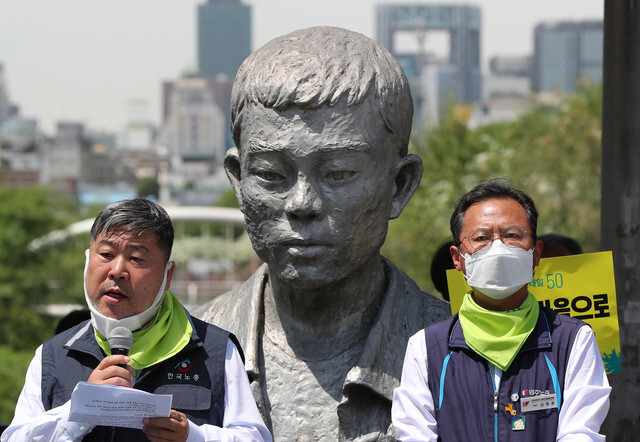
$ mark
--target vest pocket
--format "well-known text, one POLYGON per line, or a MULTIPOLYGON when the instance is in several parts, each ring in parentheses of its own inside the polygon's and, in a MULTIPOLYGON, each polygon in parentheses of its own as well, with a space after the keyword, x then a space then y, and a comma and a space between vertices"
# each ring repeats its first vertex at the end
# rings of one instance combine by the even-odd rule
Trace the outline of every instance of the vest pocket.
POLYGON ((182 385, 170 384, 160 386, 152 393, 157 394, 169 394, 173 395, 171 408, 179 410, 209 410, 211 407, 211 390, 205 387, 194 385, 182 385))

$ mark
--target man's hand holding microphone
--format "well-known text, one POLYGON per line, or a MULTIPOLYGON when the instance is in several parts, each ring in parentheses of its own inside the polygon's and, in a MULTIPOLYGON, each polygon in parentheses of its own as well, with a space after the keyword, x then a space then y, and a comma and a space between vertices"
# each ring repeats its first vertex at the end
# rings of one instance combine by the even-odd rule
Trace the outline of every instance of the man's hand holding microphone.
POLYGON ((130 360, 128 353, 133 341, 132 331, 124 327, 115 327, 108 336, 108 341, 111 348, 111 355, 105 357, 91 374, 88 380, 89 383, 113 385, 127 387, 131 388, 133 382, 132 367, 127 365, 130 360))

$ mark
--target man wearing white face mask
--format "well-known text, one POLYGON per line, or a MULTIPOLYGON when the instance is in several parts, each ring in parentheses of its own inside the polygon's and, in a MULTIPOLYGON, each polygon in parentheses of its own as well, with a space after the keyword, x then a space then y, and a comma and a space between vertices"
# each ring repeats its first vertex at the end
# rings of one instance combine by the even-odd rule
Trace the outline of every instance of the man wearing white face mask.
POLYGON ((162 207, 146 199, 131 199, 111 204, 100 213, 92 226, 90 247, 87 251, 84 276, 85 296, 92 318, 53 337, 38 348, 27 372, 25 384, 17 404, 14 419, 2 435, 1 441, 144 440, 200 441, 209 440, 232 441, 238 440, 271 441, 271 437, 263 422, 253 398, 243 364, 240 346, 232 334, 190 316, 169 289, 175 265, 170 259, 174 233, 170 218, 162 207), (68 421, 72 390, 80 381, 133 388, 149 392, 173 395, 170 416, 143 419, 143 430, 89 425, 68 421), (115 327, 123 327, 132 332, 133 339, 128 355, 112 354, 108 339, 115 327))
POLYGON ((428 327, 410 338, 405 356, 401 386, 394 391, 392 418, 397 439, 404 441, 492 441, 540 441, 569 440, 602 441, 605 437, 598 433, 609 407, 610 388, 593 332, 587 324, 540 306, 527 287, 540 260, 543 244, 536 240, 537 212, 534 202, 526 193, 514 188, 508 180, 498 179, 478 185, 458 200, 450 222, 454 243, 450 250, 456 269, 463 272, 472 290, 465 295, 459 313, 446 320, 428 327))

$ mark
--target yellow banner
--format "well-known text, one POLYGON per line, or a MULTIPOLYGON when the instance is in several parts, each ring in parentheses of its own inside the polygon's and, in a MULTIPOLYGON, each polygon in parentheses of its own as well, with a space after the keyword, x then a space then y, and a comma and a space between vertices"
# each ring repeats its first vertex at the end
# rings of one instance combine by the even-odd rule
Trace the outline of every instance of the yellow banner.
MULTIPOLYGON (((583 320, 591 326, 594 331, 607 374, 621 372, 621 359, 616 294, 612 255, 610 251, 542 259, 529 286, 530 291, 541 304, 559 313, 583 320)), ((452 269, 447 271, 447 277, 452 315, 459 310, 464 294, 471 290, 461 272, 452 269)))

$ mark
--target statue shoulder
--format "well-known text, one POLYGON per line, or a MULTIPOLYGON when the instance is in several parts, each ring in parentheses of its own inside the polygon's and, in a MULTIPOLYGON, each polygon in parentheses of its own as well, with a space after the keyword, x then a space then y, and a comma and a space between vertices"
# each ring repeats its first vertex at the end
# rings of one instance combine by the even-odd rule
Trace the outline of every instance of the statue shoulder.
POLYGON ((216 325, 232 332, 237 333, 237 321, 245 321, 255 310, 256 303, 260 303, 263 295, 263 285, 262 281, 266 271, 266 267, 262 266, 246 281, 233 289, 194 309, 190 313, 195 317, 202 320, 216 325))
POLYGON ((391 281, 390 288, 397 292, 394 298, 401 303, 403 308, 409 317, 415 317, 416 315, 421 318, 425 325, 443 320, 451 316, 450 303, 434 295, 423 290, 417 285, 415 281, 391 262, 385 259, 385 264, 391 276, 391 281))

